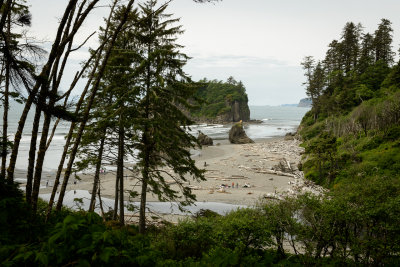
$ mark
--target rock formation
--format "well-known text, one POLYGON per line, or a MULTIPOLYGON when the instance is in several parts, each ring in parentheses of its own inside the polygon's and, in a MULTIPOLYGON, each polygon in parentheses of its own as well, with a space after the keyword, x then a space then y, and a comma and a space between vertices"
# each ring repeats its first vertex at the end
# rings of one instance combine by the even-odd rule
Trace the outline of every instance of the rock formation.
POLYGON ((236 100, 232 102, 226 101, 225 104, 225 108, 227 111, 215 116, 214 118, 200 117, 194 117, 193 119, 198 122, 204 122, 214 124, 223 124, 227 123, 243 121, 246 122, 250 121, 250 110, 247 101, 240 101, 236 100))
POLYGON ((199 130, 198 140, 201 145, 211 146, 213 145, 213 141, 212 138, 211 138, 200 131, 199 130))
POLYGON ((241 144, 254 143, 254 141, 247 136, 244 130, 242 121, 240 121, 240 122, 233 125, 229 132, 229 139, 230 143, 235 144, 241 144))
POLYGON ((290 132, 286 133, 286 134, 284 138, 285 141, 292 140, 296 139, 295 138, 296 133, 293 133, 290 132))

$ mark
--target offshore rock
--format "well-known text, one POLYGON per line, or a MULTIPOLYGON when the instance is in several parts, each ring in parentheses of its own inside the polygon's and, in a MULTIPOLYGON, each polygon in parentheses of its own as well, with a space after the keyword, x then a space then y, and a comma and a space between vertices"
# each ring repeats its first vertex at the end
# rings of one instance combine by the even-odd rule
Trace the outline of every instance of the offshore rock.
POLYGON ((213 141, 212 138, 211 138, 200 131, 199 130, 198 140, 201 145, 211 146, 213 145, 213 141))
POLYGON ((254 143, 254 141, 247 136, 244 130, 242 121, 240 121, 240 122, 233 125, 229 132, 229 139, 230 143, 235 144, 243 144, 254 143))

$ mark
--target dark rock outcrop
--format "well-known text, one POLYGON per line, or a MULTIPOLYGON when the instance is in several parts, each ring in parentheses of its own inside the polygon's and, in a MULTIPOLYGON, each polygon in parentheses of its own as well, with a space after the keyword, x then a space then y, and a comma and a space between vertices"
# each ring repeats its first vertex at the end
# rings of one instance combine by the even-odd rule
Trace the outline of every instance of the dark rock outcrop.
POLYGON ((235 144, 241 144, 254 143, 254 141, 247 136, 245 132, 243 126, 243 124, 240 120, 240 122, 233 125, 229 132, 229 139, 230 143, 235 144))
POLYGON ((199 130, 198 140, 201 145, 211 146, 213 145, 213 141, 212 138, 211 138, 200 131, 199 130))
POLYGON ((230 104, 231 106, 230 118, 232 122, 245 121, 249 121, 250 119, 250 110, 248 106, 248 102, 246 101, 239 101, 235 100, 234 102, 230 104))
POLYGON ((193 119, 197 122, 215 124, 223 124, 242 121, 246 122, 250 121, 250 110, 247 101, 240 101, 236 100, 232 102, 227 101, 225 102, 226 108, 227 111, 221 114, 217 115, 213 118, 199 117, 194 117, 193 119))
POLYGON ((286 134, 284 138, 284 140, 288 141, 289 140, 294 140, 295 138, 296 133, 293 133, 290 132, 286 133, 286 134))

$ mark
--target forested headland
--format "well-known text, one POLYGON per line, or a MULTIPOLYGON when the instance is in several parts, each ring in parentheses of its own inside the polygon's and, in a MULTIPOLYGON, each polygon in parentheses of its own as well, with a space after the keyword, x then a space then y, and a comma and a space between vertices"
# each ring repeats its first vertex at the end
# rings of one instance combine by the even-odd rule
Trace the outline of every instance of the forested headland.
POLYGON ((226 82, 214 80, 210 81, 203 79, 199 81, 200 87, 194 96, 200 100, 199 107, 195 109, 191 112, 191 116, 197 121, 204 122, 225 123, 243 121, 250 121, 250 111, 248 105, 248 98, 244 84, 240 81, 236 81, 233 77, 229 77, 226 82))
POLYGON ((4 110, 1 145, 0 202, 0 261, 2 266, 278 266, 300 265, 379 266, 400 264, 400 145, 400 66, 393 51, 391 22, 383 19, 374 33, 364 33, 360 24, 347 23, 338 39, 331 42, 325 58, 319 61, 307 56, 302 63, 305 71, 305 88, 314 105, 302 120, 298 134, 306 151, 298 168, 303 170, 306 178, 329 189, 325 194, 300 194, 294 197, 265 199, 252 208, 239 209, 222 216, 206 209, 175 224, 164 221, 160 224, 150 224, 146 212, 146 195, 152 193, 162 201, 177 201, 183 205, 194 203, 195 196, 186 182, 205 179, 203 170, 196 167, 189 150, 198 147, 198 141, 186 131, 194 121, 183 110, 190 110, 199 117, 212 117, 226 114, 231 103, 248 101, 243 83, 230 79, 226 82, 210 81, 195 82, 182 70, 188 58, 181 50, 177 36, 183 33, 178 19, 168 12, 168 4, 148 0, 136 5, 134 0, 125 1, 113 0, 108 8, 109 13, 98 33, 99 43, 84 62, 67 90, 61 90, 60 85, 69 57, 86 42, 75 39, 88 15, 98 6, 99 1, 68 0, 50 51, 46 52, 35 43, 25 43, 31 19, 28 2, 23 0, 3 0, 1 4, 0 34, 1 50, 1 91, 4 110), (49 203, 40 199, 39 192, 43 169, 43 161, 55 130, 50 127, 50 120, 71 122, 60 164, 54 178, 54 189, 49 203), (94 169, 92 196, 89 210, 69 210, 62 205, 69 179, 82 169, 94 169), (114 208, 108 212, 95 213, 96 198, 101 196, 99 184, 102 163, 111 161, 116 163, 114 208), (14 178, 22 132, 30 109, 34 110, 25 192, 20 189, 14 178), (8 137, 7 114, 10 97, 25 105, 15 137, 8 137), (124 211, 126 193, 131 197, 140 196, 139 223, 126 225, 124 211), (125 158, 137 159, 134 170, 140 189, 136 192, 124 186, 125 158), (70 97, 79 81, 84 81, 83 90, 77 99, 70 97), (165 177, 172 180, 179 190, 174 190, 165 177), (204 102, 212 107, 201 106, 204 102))

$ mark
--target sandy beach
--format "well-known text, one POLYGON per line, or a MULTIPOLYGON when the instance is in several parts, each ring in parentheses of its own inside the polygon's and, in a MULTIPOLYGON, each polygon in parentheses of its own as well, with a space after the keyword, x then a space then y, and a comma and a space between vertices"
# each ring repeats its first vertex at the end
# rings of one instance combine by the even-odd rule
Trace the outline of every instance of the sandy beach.
MULTIPOLYGON (((305 185, 300 172, 296 169, 303 148, 299 147, 300 142, 296 140, 284 140, 284 137, 257 140, 255 144, 232 145, 226 140, 217 141, 215 146, 203 147, 198 155, 194 156, 197 166, 206 170, 205 175, 207 180, 200 182, 192 181, 185 186, 191 187, 197 198, 197 202, 216 202, 251 206, 256 204, 260 199, 277 197, 292 193, 296 190, 304 190, 305 185), (295 172, 277 175, 272 173, 271 169, 282 161, 290 166, 295 172)), ((101 175, 101 195, 105 198, 114 199, 115 173, 110 171, 101 175)), ((92 188, 93 174, 80 175, 81 180, 74 182, 73 178, 69 183, 68 190, 86 190, 90 192, 92 188)), ((126 194, 125 199, 128 200, 128 190, 140 190, 138 181, 132 173, 125 172, 126 178, 125 182, 126 194)), ((52 186, 41 188, 40 194, 46 194, 51 192, 52 186)), ((147 198, 148 202, 158 201, 157 197, 149 193, 147 198)), ((133 199, 129 201, 139 201, 139 198, 133 199)))

